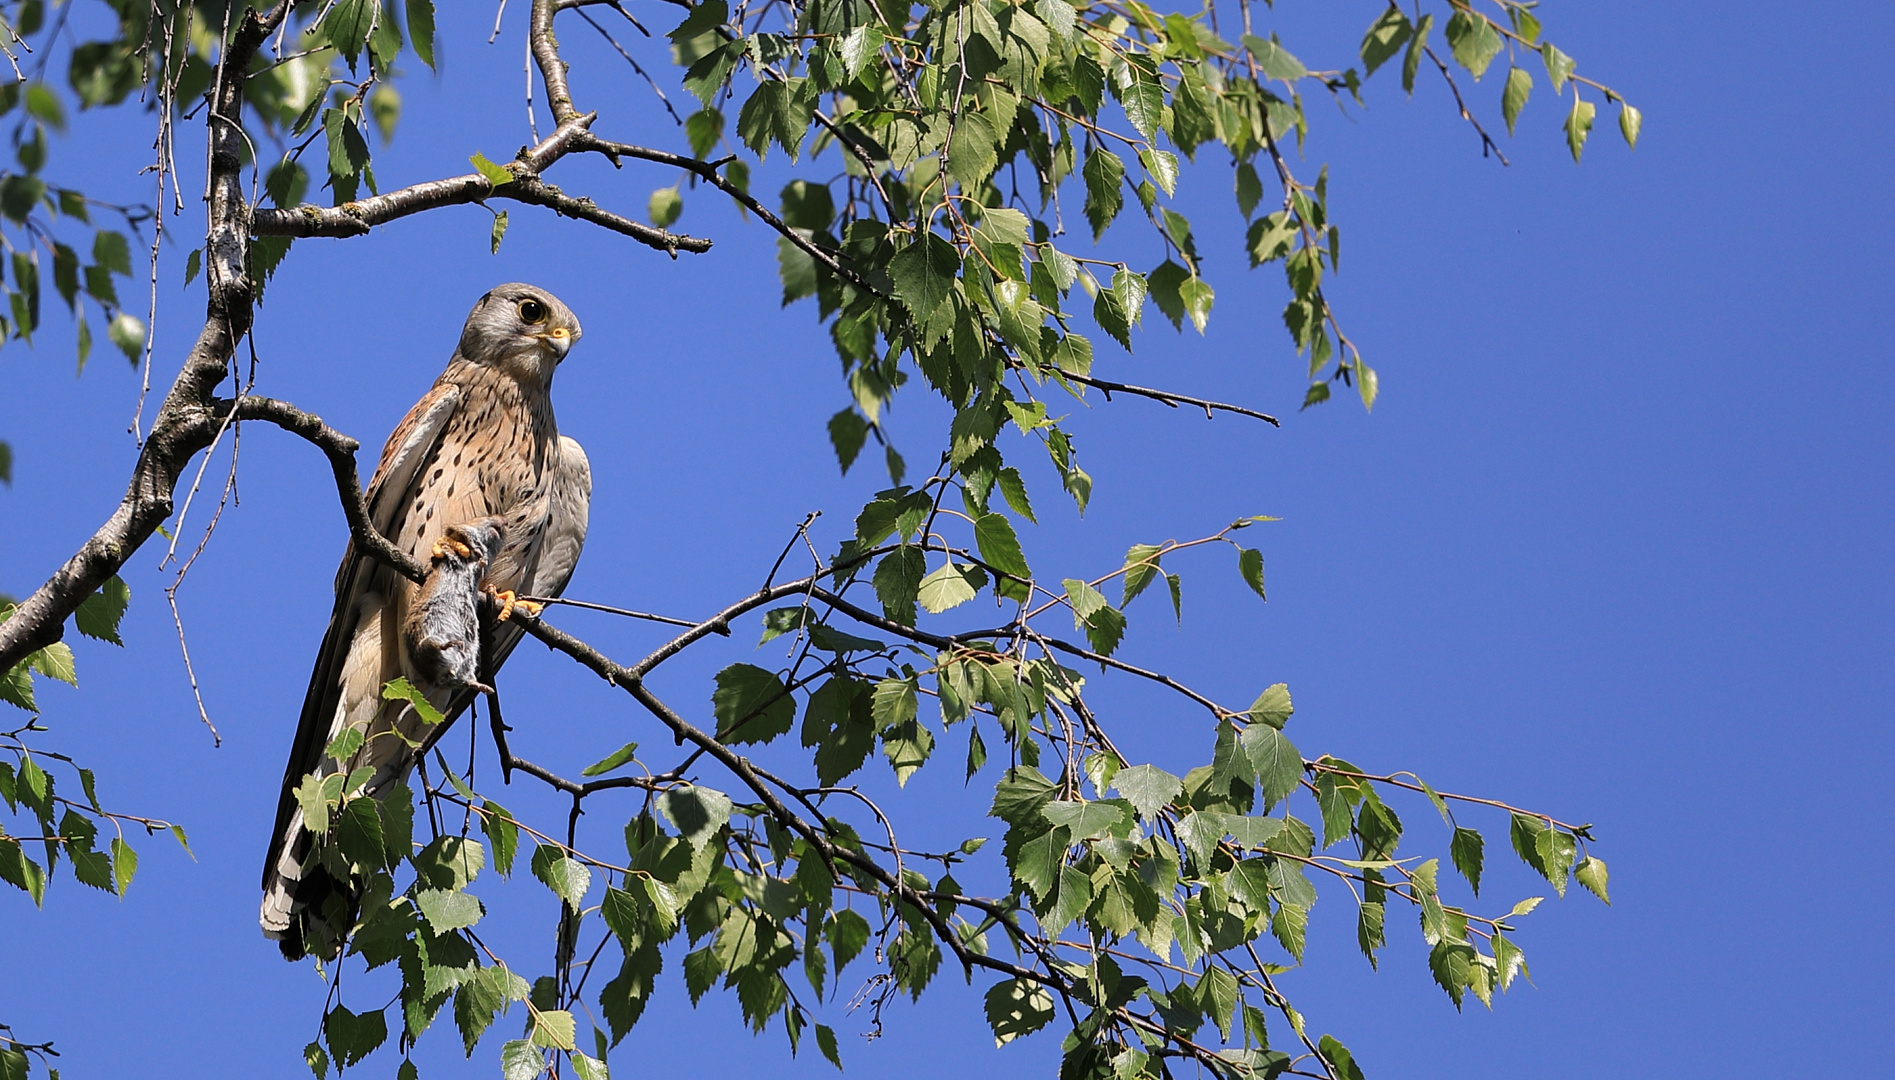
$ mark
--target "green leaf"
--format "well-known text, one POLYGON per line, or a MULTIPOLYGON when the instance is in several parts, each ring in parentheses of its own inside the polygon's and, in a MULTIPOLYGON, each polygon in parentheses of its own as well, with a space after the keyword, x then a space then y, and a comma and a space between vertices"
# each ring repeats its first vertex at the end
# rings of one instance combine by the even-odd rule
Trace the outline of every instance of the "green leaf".
POLYGON ((486 178, 491 186, 496 188, 513 182, 516 178, 513 172, 487 158, 483 153, 476 151, 469 159, 477 171, 486 178))
POLYGON ((853 80, 859 76, 865 67, 875 59, 885 42, 885 37, 881 30, 873 24, 864 24, 856 27, 843 38, 839 52, 848 79, 853 80))
POLYGON ((920 584, 926 572, 924 553, 918 548, 905 545, 885 556, 878 565, 872 580, 872 584, 888 618, 911 627, 915 621, 915 610, 920 584))
POLYGON ((386 1021, 382 1012, 376 1011, 354 1014, 338 1003, 323 1020, 324 1035, 339 1071, 360 1062, 387 1039, 386 1021))
POLYGON ((704 159, 721 139, 725 120, 722 113, 715 108, 704 108, 690 115, 684 123, 694 158, 704 159))
POLYGON ((1015 467, 1006 467, 1001 470, 998 476, 998 483, 1004 498, 1008 506, 1027 520, 1037 524, 1021 474, 1015 467))
POLYGON ((1134 544, 1129 548, 1125 560, 1122 582, 1123 589, 1120 607, 1124 608, 1162 573, 1158 560, 1161 547, 1153 545, 1134 544))
POLYGON ((1484 857, 1484 840, 1479 830, 1463 827, 1455 827, 1451 843, 1450 853, 1453 864, 1468 881, 1475 895, 1478 896, 1484 857))
POLYGON ((1209 315, 1216 296, 1211 285, 1201 278, 1195 276, 1180 284, 1178 292, 1185 310, 1195 328, 1201 335, 1205 333, 1209 315))
POLYGON ((1400 51, 1403 44, 1407 42, 1413 31, 1412 25, 1404 12, 1398 7, 1390 5, 1367 31, 1360 47, 1360 55, 1365 67, 1365 73, 1371 75, 1384 63, 1400 51))
POLYGON ((1128 801, 1116 799, 1093 801, 1057 800, 1046 803, 1041 809, 1041 814, 1052 824, 1070 829, 1073 842, 1099 838, 1110 835, 1119 836, 1125 835, 1133 825, 1132 808, 1128 801))
POLYGON ((1141 149, 1138 153, 1139 159, 1156 184, 1168 197, 1174 195, 1179 174, 1179 165, 1176 155, 1167 151, 1152 149, 1141 149))
POLYGON ((1055 1003, 1049 991, 1039 982, 1016 978, 994 985, 985 996, 985 1010, 997 1047, 1044 1028, 1055 1017, 1055 1003))
POLYGON ((993 119, 984 113, 970 111, 964 113, 954 125, 951 140, 948 146, 948 168, 951 175, 965 186, 975 185, 992 173, 998 162, 998 145, 1001 135, 996 129, 993 119))
POLYGON ((1083 168, 1083 176, 1086 186, 1085 213, 1094 230, 1096 241, 1121 211, 1124 200, 1122 185, 1124 166, 1122 160, 1111 151, 1098 147, 1089 152, 1083 168))
POLYGON ((27 661, 35 672, 77 687, 76 664, 70 647, 62 642, 55 642, 31 653, 27 661))
POLYGON ((93 262, 115 273, 128 276, 132 273, 128 243, 124 235, 113 230, 101 230, 95 233, 93 248, 93 262))
POLYGON ((435 15, 433 0, 406 0, 407 24, 410 43, 418 58, 432 70, 437 71, 434 49, 435 15))
POLYGON ((618 750, 582 770, 582 775, 589 777, 598 776, 611 771, 628 762, 632 761, 639 744, 635 742, 629 742, 618 750))
POLYGON ((501 1063, 503 1080, 535 1080, 544 1072, 543 1051, 527 1038, 507 1041, 501 1048, 501 1063))
POLYGON ((841 1071, 842 1067, 835 1033, 831 1027, 818 1023, 815 1027, 816 1040, 823 1057, 841 1071))
POLYGON ((1525 971, 1524 955, 1517 945, 1500 933, 1495 933, 1491 941, 1497 972, 1497 980, 1502 990, 1506 990, 1515 976, 1525 971))
POLYGON ((27 86, 25 96, 25 106, 28 113, 34 118, 43 122, 56 131, 65 131, 66 120, 62 106, 58 97, 47 84, 35 81, 27 86))
POLYGON ((1113 776, 1112 787, 1135 807, 1140 817, 1148 821, 1154 820, 1161 809, 1179 797, 1182 792, 1182 783, 1179 778, 1153 765, 1145 764, 1121 770, 1113 776))
POLYGON ((1355 1062, 1347 1048, 1332 1036, 1323 1034, 1318 1044, 1318 1049, 1323 1059, 1327 1061, 1336 1080, 1365 1080, 1363 1072, 1355 1062))
POLYGON ((1472 73, 1477 80, 1482 77, 1493 59, 1503 48, 1503 40, 1494 24, 1483 16, 1458 7, 1447 25, 1446 32, 1455 60, 1472 73))
POLYGON ((426 889, 415 894, 415 902, 435 935, 443 935, 475 925, 485 913, 479 900, 471 894, 443 889, 426 889))
POLYGON ((1139 71, 1131 85, 1120 88, 1120 101, 1128 119, 1141 136, 1149 142, 1162 124, 1164 112, 1164 91, 1162 85, 1139 71))
POLYGON ((916 321, 924 324, 954 288, 954 280, 960 269, 960 257, 952 245, 937 235, 932 233, 896 254, 889 262, 888 272, 898 298, 909 307, 916 321))
POLYGON ((707 787, 682 785, 665 792, 658 800, 661 813, 694 848, 701 848, 718 834, 729 819, 732 805, 728 795, 707 787))
POLYGON ((939 614, 974 598, 978 589, 964 569, 951 562, 926 575, 918 584, 917 597, 922 607, 933 614, 939 614))
POLYGON ((1262 599, 1267 599, 1264 586, 1264 571, 1262 554, 1258 550, 1240 548, 1239 557, 1240 574, 1245 582, 1262 599))
MULTIPOLYGON (((325 109, 322 115, 328 150, 327 166, 333 180, 348 180, 363 172, 370 163, 370 151, 357 125, 342 109, 325 109)), ((351 181, 346 196, 341 185, 335 185, 339 201, 352 200, 354 187, 351 181)))
POLYGON ((306 1063, 318 1080, 325 1080, 329 1064, 329 1059, 327 1054, 318 1043, 313 1041, 304 1048, 304 1058, 306 1063))
POLYGON ((1372 409, 1379 392, 1379 379, 1375 371, 1358 358, 1352 365, 1359 395, 1364 403, 1365 409, 1372 409))
POLYGON ((1189 272, 1175 261, 1168 259, 1149 274, 1148 282, 1151 298, 1175 327, 1181 329, 1185 310, 1179 288, 1190 278, 1189 272))
POLYGON ((667 228, 677 221, 682 211, 683 201, 677 186, 655 189, 648 199, 648 218, 656 228, 667 228))
POLYGON ((1238 164, 1235 171, 1235 196, 1241 214, 1247 219, 1251 216, 1263 193, 1262 185, 1255 168, 1249 160, 1238 164))
POLYGON ((490 800, 482 800, 483 812, 480 816, 483 831, 487 836, 494 849, 494 866, 503 877, 509 876, 518 847, 518 826, 509 811, 490 800))
POLYGON ((379 134, 385 144, 392 141, 399 121, 401 109, 401 96, 391 85, 383 84, 376 87, 370 96, 368 102, 370 114, 376 125, 379 134))
POLYGON ((1240 740, 1245 754, 1255 770, 1266 808, 1284 799, 1296 789, 1303 775, 1303 763, 1300 754, 1285 736, 1274 727, 1265 723, 1251 725, 1244 730, 1240 740))
POLYGON ((536 848, 531 863, 534 875, 566 904, 576 910, 580 908, 583 899, 591 884, 591 872, 588 867, 551 845, 542 844, 536 848))
MULTIPOLYGON (((367 43, 377 17, 379 6, 378 0, 335 0, 322 21, 321 27, 329 43, 353 66, 367 43)), ((345 1066, 351 1062, 338 1062, 345 1066)))
POLYGON ((869 423, 852 409, 846 408, 834 414, 828 423, 827 428, 840 465, 841 471, 845 476, 865 443, 869 432, 869 423))
POLYGON ((1586 141, 1592 128, 1597 106, 1581 98, 1576 93, 1573 107, 1569 114, 1564 126, 1570 151, 1575 162, 1579 162, 1586 141))
POLYGON ((107 329, 108 339, 124 353, 130 361, 136 364, 141 353, 146 339, 146 324, 142 319, 125 311, 120 311, 109 323, 107 329))
POLYGON ((1573 876, 1582 885, 1604 902, 1610 904, 1607 888, 1608 882, 1608 872, 1605 862, 1594 857, 1587 856, 1574 867, 1573 876))
POLYGON ((425 885, 439 889, 457 891, 463 890, 475 880, 486 863, 485 850, 479 842, 462 837, 449 835, 436 838, 412 856, 411 861, 416 870, 418 880, 425 885))
POLYGON ((1575 61, 1549 42, 1542 44, 1541 52, 1555 95, 1560 94, 1576 66, 1575 61))
POLYGON ((1259 68, 1268 77, 1291 83, 1307 75, 1308 71, 1301 61, 1284 49, 1274 36, 1269 41, 1250 34, 1245 34, 1240 41, 1256 60, 1259 68))
POLYGON ((1277 683, 1265 688, 1246 713, 1253 722, 1262 723, 1279 730, 1283 729, 1294 710, 1286 683, 1277 683))
POLYGON ((754 665, 740 663, 728 666, 717 674, 712 700, 719 738, 735 743, 766 743, 789 730, 794 723, 795 702, 788 689, 776 674, 754 665))
MULTIPOLYGON (((138 858, 136 853, 121 837, 114 837, 110 845, 114 892, 122 898, 136 872, 138 858)), ((1601 886, 1592 890, 1603 896, 1603 876, 1601 878, 1601 886)), ((1603 864, 1599 864, 1601 869, 1601 876, 1603 873, 1603 864)))
POLYGON ((1010 522, 1004 515, 989 513, 980 516, 975 523, 975 537, 983 560, 997 571, 1010 576, 995 580, 995 591, 997 596, 1025 600, 1030 594, 1031 572, 1024 558, 1019 542, 1010 522))
POLYGON ((495 213, 490 232, 490 253, 497 255, 509 226, 509 216, 507 211, 502 210, 495 213))
POLYGON ((572 1051, 575 1047, 575 1019, 568 1010, 542 1010, 532 1013, 533 1028, 531 1037, 534 1044, 545 1048, 572 1051))
MULTIPOLYGON (((432 726, 440 724, 444 719, 443 714, 430 703, 424 694, 407 681, 405 677, 398 677, 384 685, 381 696, 386 700, 401 700, 409 703, 423 723, 432 726)), ((463 797, 471 797, 470 793, 463 792, 463 797)))
POLYGON ((1424 14, 1416 25, 1413 35, 1409 40, 1408 47, 1404 60, 1402 84, 1404 91, 1412 95, 1417 74, 1427 46, 1427 40, 1432 26, 1433 14, 1424 14))
POLYGON ((1532 86, 1532 76, 1524 69, 1517 67, 1510 67, 1506 83, 1503 90, 1502 105, 1503 116, 1510 135, 1514 132, 1517 119, 1528 99, 1532 86))
POLYGON ((1623 136, 1629 148, 1635 149, 1642 125, 1642 113, 1636 108, 1622 101, 1619 119, 1619 125, 1623 136))
POLYGON ((1252 267, 1287 256, 1293 249, 1294 243, 1299 233, 1299 228, 1291 212, 1278 211, 1252 222, 1246 237, 1246 247, 1249 253, 1252 267))

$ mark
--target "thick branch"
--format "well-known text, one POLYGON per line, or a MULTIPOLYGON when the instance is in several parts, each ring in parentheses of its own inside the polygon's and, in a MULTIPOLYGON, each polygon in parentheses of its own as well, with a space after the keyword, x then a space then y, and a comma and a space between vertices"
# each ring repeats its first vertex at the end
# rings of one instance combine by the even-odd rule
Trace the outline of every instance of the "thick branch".
POLYGON ((529 40, 532 54, 541 74, 550 107, 556 122, 563 125, 578 115, 572 100, 566 77, 567 66, 557 53, 557 41, 553 29, 553 18, 560 5, 554 0, 534 0, 530 18, 529 40))
POLYGON ((173 491, 186 461, 212 441, 216 428, 204 406, 225 374, 236 344, 252 323, 254 295, 248 276, 249 222, 242 184, 245 145, 240 123, 246 69, 259 46, 286 16, 291 0, 282 0, 263 16, 248 8, 222 55, 210 96, 208 214, 205 254, 208 297, 205 325, 157 413, 149 436, 141 447, 126 494, 106 522, 0 626, 0 671, 9 670, 31 652, 61 639, 65 621, 84 599, 109 579, 171 513, 173 491))
POLYGON ((499 198, 547 207, 567 217, 588 221, 675 255, 679 250, 702 254, 712 246, 708 240, 673 234, 600 209, 589 199, 571 197, 540 179, 540 173, 579 147, 594 116, 590 114, 567 118, 556 131, 538 145, 523 150, 507 167, 516 178, 499 186, 479 172, 421 183, 331 208, 307 205, 289 209, 256 209, 251 216, 254 235, 347 237, 365 234, 374 226, 439 207, 468 204, 499 198))

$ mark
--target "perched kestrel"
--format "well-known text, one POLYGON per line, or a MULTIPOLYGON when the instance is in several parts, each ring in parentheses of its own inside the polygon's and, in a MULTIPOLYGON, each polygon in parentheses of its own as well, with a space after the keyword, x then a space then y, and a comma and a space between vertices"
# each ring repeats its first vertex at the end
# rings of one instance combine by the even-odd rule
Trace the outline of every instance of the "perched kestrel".
MULTIPOLYGON (((366 494, 371 521, 397 548, 426 563, 450 528, 493 516, 504 519, 504 540, 490 561, 482 585, 512 603, 513 595, 558 596, 570 578, 586 535, 591 481, 587 457, 577 442, 558 433, 549 393, 555 370, 582 330, 567 306, 543 290, 518 283, 498 286, 474 305, 448 368, 391 434, 366 494)), ((404 676, 452 721, 476 696, 473 687, 429 681, 401 633, 418 586, 351 544, 338 571, 335 608, 314 667, 286 772, 273 837, 263 874, 262 928, 290 959, 334 956, 354 922, 360 887, 306 828, 295 792, 306 775, 374 771, 352 794, 382 795, 405 776, 431 732, 406 702, 383 700, 382 689, 388 681, 404 676), (353 726, 367 739, 346 761, 324 755, 333 740, 353 726)), ((483 676, 491 678, 523 633, 504 621, 489 633, 483 676)))

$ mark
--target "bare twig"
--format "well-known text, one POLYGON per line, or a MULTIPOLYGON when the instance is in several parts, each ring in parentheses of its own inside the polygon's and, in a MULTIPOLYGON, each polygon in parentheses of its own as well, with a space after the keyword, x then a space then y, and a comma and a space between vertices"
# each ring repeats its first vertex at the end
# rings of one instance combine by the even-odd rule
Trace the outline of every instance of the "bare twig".
POLYGON ((1112 393, 1122 393, 1150 398, 1173 408, 1183 405, 1204 409, 1207 419, 1213 418, 1213 411, 1223 411, 1254 418, 1281 427, 1277 418, 1245 407, 1207 400, 1160 390, 1120 383, 1062 371, 1058 377, 1102 390, 1109 402, 1112 393))

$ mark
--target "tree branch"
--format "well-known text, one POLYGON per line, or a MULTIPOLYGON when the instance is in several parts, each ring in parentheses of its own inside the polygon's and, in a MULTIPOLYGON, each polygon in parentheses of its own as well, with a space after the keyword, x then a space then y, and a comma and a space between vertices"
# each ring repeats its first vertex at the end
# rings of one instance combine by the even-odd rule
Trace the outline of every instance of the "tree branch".
POLYGON ((708 251, 713 242, 654 228, 599 208, 589 199, 569 196, 541 179, 539 174, 582 145, 594 114, 568 117, 554 133, 534 147, 523 149, 514 161, 505 166, 515 179, 498 185, 479 172, 420 183, 329 209, 306 204, 292 209, 254 209, 250 229, 257 236, 344 237, 364 235, 377 225, 440 207, 484 202, 494 197, 547 207, 564 216, 589 221, 667 253, 708 251))
POLYGON ((577 149, 594 151, 606 156, 617 167, 622 156, 682 168, 724 192, 829 271, 874 295, 887 297, 887 290, 870 282, 799 231, 789 226, 752 196, 722 176, 716 163, 635 145, 604 140, 588 132, 578 140, 577 149))
POLYGON ((1204 410, 1208 419, 1212 418, 1213 410, 1224 411, 1261 420, 1278 427, 1282 426, 1277 418, 1245 407, 1216 402, 1160 390, 1120 383, 1067 372, 1060 372, 1062 378, 1100 389, 1110 402, 1112 393, 1118 392, 1150 398, 1174 408, 1180 405, 1189 405, 1204 410))
POLYGON ((243 104, 244 74, 257 49, 289 12, 291 0, 280 0, 265 16, 247 8, 222 55, 210 93, 208 213, 205 259, 208 296, 205 325, 159 409, 138 457, 126 494, 105 523, 0 626, 0 671, 9 670, 29 653, 62 639, 65 621, 83 600, 109 579, 171 513, 174 487, 186 462, 213 439, 216 427, 204 405, 226 372, 237 341, 248 331, 253 316, 254 290, 248 278, 249 218, 242 185, 245 144, 239 120, 243 104))
POLYGON ((331 428, 316 415, 305 412, 286 402, 265 397, 246 396, 233 400, 218 400, 213 403, 212 412, 219 419, 234 411, 237 419, 266 421, 302 438, 323 451, 329 460, 335 480, 338 496, 356 548, 377 558, 413 581, 420 582, 426 577, 427 567, 397 547, 377 530, 370 519, 365 496, 359 478, 355 457, 360 445, 358 441, 331 428))

